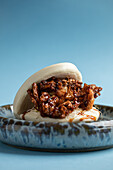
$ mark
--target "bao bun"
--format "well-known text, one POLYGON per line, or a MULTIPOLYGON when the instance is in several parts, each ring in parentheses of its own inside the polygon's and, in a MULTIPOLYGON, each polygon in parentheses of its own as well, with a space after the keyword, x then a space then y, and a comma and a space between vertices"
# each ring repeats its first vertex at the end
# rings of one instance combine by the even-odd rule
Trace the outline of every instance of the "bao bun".
POLYGON ((27 90, 32 87, 32 85, 34 82, 39 83, 43 80, 46 80, 54 76, 54 77, 59 78, 64 78, 68 77, 69 78, 73 78, 79 81, 80 82, 82 82, 82 78, 81 74, 75 65, 74 65, 70 63, 62 63, 58 64, 52 65, 41 70, 32 75, 31 77, 26 80, 17 93, 13 104, 15 117, 19 119, 22 119, 23 115, 24 112, 29 111, 24 115, 25 120, 32 121, 43 122, 41 121, 48 122, 74 122, 85 121, 87 122, 95 120, 95 121, 98 120, 100 113, 98 110, 93 107, 93 108, 87 111, 79 108, 76 109, 71 113, 63 119, 57 119, 46 117, 42 117, 40 113, 40 112, 35 109, 31 109, 33 108, 33 105, 28 95, 27 90), (83 112, 82 113, 82 114, 79 113, 83 112))
POLYGON ((64 78, 66 77, 73 78, 79 81, 80 82, 82 82, 82 76, 81 74, 75 65, 71 63, 60 63, 58 64, 52 65, 42 69, 34 74, 26 80, 22 86, 20 88, 15 97, 13 105, 14 109, 14 113, 16 118, 20 119, 20 114, 24 113, 25 112, 33 107, 33 103, 32 105, 30 98, 27 93, 27 91, 30 87, 31 89, 32 84, 35 82, 39 83, 40 82, 43 80, 45 80, 54 76, 54 77, 59 78, 64 78))

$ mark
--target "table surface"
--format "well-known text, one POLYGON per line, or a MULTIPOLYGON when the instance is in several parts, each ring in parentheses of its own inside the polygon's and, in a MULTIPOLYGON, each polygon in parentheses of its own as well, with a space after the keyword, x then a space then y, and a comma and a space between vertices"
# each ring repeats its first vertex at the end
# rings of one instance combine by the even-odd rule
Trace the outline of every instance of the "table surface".
MULTIPOLYGON (((113 105, 113 98, 112 100, 113 92, 112 88, 113 82, 113 0, 88 0, 84 1, 72 0, 56 0, 58 1, 46 0, 42 1, 36 0, 33 1, 29 0, 5 0, 0 2, 0 76, 0 105, 12 104, 16 93, 24 81, 31 75, 42 68, 49 65, 61 62, 72 62, 78 67, 81 72, 83 77, 83 81, 89 84, 93 83, 103 87, 102 95, 94 102, 96 103, 108 105, 113 105)), ((0 144, 0 170, 4 170, 41 169, 88 169, 113 169, 113 149, 92 152, 80 153, 52 153, 29 151, 14 148, 1 143, 0 144)))
POLYGON ((70 153, 56 153, 42 152, 23 150, 14 148, 9 146, 2 143, 0 143, 0 169, 3 170, 1 169, 10 170, 8 169, 15 170, 13 169, 20 170, 18 169, 27 170, 31 170, 31 169, 35 170, 39 169, 60 170, 66 169, 64 170, 73 169, 79 169, 77 170, 85 169, 90 170, 100 169, 105 170, 107 169, 112 170, 113 168, 113 159, 112 161, 113 155, 113 148, 111 149, 104 150, 91 152, 70 153))

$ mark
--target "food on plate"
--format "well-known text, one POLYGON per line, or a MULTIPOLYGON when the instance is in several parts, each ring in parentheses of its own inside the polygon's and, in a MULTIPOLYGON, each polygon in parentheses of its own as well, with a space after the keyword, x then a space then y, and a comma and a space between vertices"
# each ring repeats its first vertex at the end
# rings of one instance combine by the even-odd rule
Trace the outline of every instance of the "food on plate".
POLYGON ((45 68, 37 72, 30 77, 25 82, 20 88, 15 97, 13 106, 14 108, 14 113, 16 118, 19 119, 34 121, 41 122, 74 122, 87 121, 85 122, 93 121, 97 121, 99 118, 100 112, 92 105, 94 105, 94 101, 99 95, 100 97, 100 91, 103 89, 100 87, 98 87, 94 84, 89 85, 85 83, 83 85, 82 80, 82 76, 81 74, 75 65, 71 63, 61 63, 53 65, 52 65, 45 68))

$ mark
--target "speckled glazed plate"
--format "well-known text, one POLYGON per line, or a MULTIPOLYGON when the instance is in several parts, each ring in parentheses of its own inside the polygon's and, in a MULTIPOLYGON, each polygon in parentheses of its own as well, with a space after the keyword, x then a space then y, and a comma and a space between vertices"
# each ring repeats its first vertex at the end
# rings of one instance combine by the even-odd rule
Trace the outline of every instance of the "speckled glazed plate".
POLYGON ((86 122, 74 123, 49 123, 39 122, 41 123, 36 122, 20 120, 15 119, 13 112, 13 105, 6 105, 0 107, 0 140, 5 143, 11 145, 22 148, 27 149, 46 151, 66 151, 64 152, 70 151, 74 152, 75 151, 86 151, 103 149, 113 147, 113 107, 100 105, 95 105, 101 112, 102 113, 99 120, 96 122, 84 123, 86 122))

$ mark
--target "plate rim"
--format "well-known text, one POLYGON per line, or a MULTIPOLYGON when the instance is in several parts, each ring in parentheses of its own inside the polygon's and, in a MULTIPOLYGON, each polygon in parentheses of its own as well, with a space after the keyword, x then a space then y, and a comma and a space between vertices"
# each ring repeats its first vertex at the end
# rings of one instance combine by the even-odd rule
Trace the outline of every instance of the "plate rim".
MULTIPOLYGON (((68 124, 75 124, 79 126, 84 125, 84 124, 90 126, 95 126, 97 129, 98 125, 99 127, 101 123, 106 123, 106 127, 111 126, 109 127, 113 127, 113 119, 109 120, 96 121, 90 122, 40 122, 36 121, 38 122, 24 120, 13 118, 9 118, 0 116, 0 121, 2 118, 3 123, 4 122, 12 120, 15 122, 20 122, 24 123, 24 127, 25 125, 28 126, 35 126, 36 128, 37 124, 41 124, 41 123, 53 125, 57 124, 62 125, 67 123, 68 124), (111 122, 110 124, 109 126, 109 122, 111 122)), ((113 106, 104 105, 102 104, 94 104, 94 106, 98 107, 96 108, 101 107, 106 109, 107 108, 111 110, 113 110, 113 106)), ((8 104, 0 106, 0 108, 3 108, 8 109, 9 106, 11 109, 11 105, 13 108, 13 104, 8 104)))

